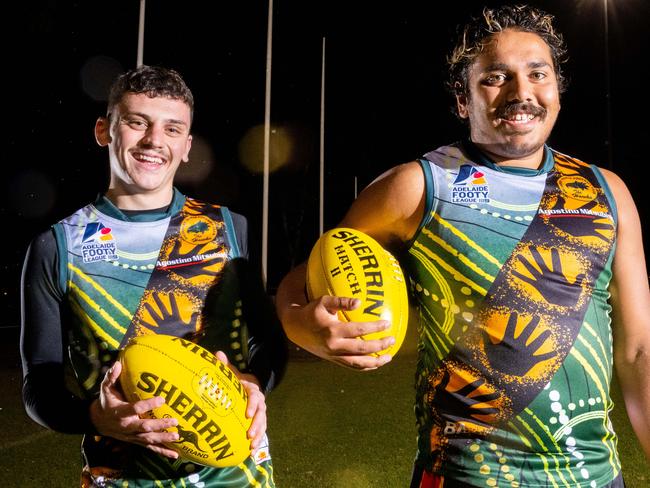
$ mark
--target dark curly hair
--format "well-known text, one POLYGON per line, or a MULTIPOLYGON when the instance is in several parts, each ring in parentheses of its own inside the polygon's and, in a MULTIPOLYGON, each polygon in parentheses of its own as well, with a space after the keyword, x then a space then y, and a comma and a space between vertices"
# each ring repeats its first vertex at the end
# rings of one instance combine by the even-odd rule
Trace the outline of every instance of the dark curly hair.
POLYGON ((189 106, 191 117, 193 117, 194 105, 193 95, 181 76, 177 71, 168 68, 144 65, 121 74, 114 82, 111 87, 108 100, 108 114, 110 114, 126 93, 145 94, 149 97, 164 97, 183 101, 189 106))
POLYGON ((482 53, 492 36, 507 29, 533 33, 541 37, 550 49, 560 94, 566 89, 567 81, 561 72, 561 64, 566 61, 566 48, 562 35, 556 31, 553 25, 554 16, 536 8, 525 5, 507 5, 492 9, 485 6, 481 16, 474 17, 464 27, 452 52, 447 58, 449 70, 449 76, 446 85, 452 95, 468 94, 468 85, 469 69, 476 57, 482 53))

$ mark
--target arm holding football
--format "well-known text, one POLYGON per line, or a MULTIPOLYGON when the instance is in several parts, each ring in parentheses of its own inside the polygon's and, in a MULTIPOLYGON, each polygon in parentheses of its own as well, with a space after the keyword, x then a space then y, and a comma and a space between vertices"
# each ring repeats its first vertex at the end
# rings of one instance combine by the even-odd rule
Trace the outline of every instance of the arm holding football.
POLYGON ((90 418, 97 432, 105 436, 140 445, 161 455, 174 459, 178 458, 178 453, 164 446, 163 443, 176 441, 180 438, 177 432, 166 432, 165 429, 179 425, 175 418, 151 419, 143 419, 139 416, 161 405, 166 401, 162 398, 156 397, 131 403, 126 401, 118 386, 119 377, 122 370, 122 364, 118 360, 107 372, 101 384, 99 397, 90 406, 90 418))
MULTIPOLYGON (((28 416, 44 427, 63 433, 76 434, 102 434, 126 440, 118 427, 111 427, 118 415, 124 414, 127 410, 145 412, 151 408, 147 404, 126 406, 115 383, 121 369, 112 369, 103 383, 99 400, 94 398, 80 398, 69 391, 65 384, 64 361, 64 343, 63 334, 65 317, 64 292, 59 285, 59 258, 53 231, 47 231, 34 239, 27 252, 21 282, 22 304, 21 354, 23 370, 23 400, 28 416)), ((158 429, 149 421, 143 421, 140 426, 144 435, 136 439, 139 444, 155 445, 158 437, 149 435, 158 429)), ((132 423, 126 431, 129 435, 134 431, 132 423)), ((163 454, 167 451, 154 449, 163 454)))
POLYGON ((388 354, 377 357, 367 355, 386 349, 395 342, 390 336, 377 340, 364 341, 360 336, 385 330, 391 325, 386 321, 364 322, 342 322, 337 316, 338 310, 351 310, 359 306, 359 301, 353 298, 324 296, 308 303, 304 294, 306 265, 302 264, 290 272, 283 280, 278 290, 276 300, 282 323, 289 339, 314 355, 342 365, 363 370, 374 369, 389 362, 391 358, 388 354))
POLYGON ((94 431, 89 415, 89 407, 91 400, 80 398, 69 391, 65 384, 62 304, 64 294, 58 285, 59 259, 54 234, 49 230, 36 237, 30 245, 26 255, 22 273, 21 286, 21 333, 20 348, 23 372, 23 383, 22 394, 24 406, 30 418, 44 427, 58 432, 70 434, 82 434, 94 431))
POLYGON ((251 439, 251 450, 258 447, 266 431, 267 422, 265 396, 262 392, 260 382, 256 376, 252 374, 241 373, 237 368, 230 363, 225 353, 217 350, 216 355, 217 359, 227 365, 235 374, 246 390, 248 401, 246 411, 246 417, 253 419, 247 432, 248 438, 251 439))
MULTIPOLYGON (((326 296, 307 302, 305 295, 306 268, 304 264, 291 271, 283 280, 277 293, 277 306, 279 315, 289 339, 319 357, 347 366, 359 369, 374 369, 391 360, 387 354, 376 357, 367 355, 384 350, 392 344, 394 340, 391 336, 375 340, 360 339, 362 335, 385 330, 391 325, 383 320, 371 322, 342 322, 338 317, 338 312, 353 310, 361 305, 359 300, 347 297, 334 297, 326 296)), ((398 249, 414 235, 422 218, 424 206, 424 177, 418 162, 413 162, 396 167, 384 174, 363 191, 347 213, 340 226, 359 230, 374 238, 379 244, 387 249, 398 249)))

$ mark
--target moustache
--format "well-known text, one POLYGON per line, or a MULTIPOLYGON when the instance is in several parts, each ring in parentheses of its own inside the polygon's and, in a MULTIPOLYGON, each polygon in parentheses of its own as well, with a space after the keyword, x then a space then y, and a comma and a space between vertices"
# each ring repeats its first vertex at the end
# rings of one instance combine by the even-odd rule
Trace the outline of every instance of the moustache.
POLYGON ((542 107, 529 103, 513 103, 501 108, 497 111, 497 115, 499 118, 506 119, 512 118, 515 114, 520 113, 524 113, 543 118, 546 116, 547 110, 542 107))

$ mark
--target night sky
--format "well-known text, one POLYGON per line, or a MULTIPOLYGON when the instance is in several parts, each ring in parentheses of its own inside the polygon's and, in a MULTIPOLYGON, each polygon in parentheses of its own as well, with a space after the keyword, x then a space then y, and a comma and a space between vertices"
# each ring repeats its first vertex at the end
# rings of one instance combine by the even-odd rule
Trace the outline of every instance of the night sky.
MULTIPOLYGON (((450 112, 451 100, 444 90, 445 56, 452 45, 456 26, 485 5, 505 3, 456 0, 442 9, 440 1, 403 1, 380 7, 380 2, 275 0, 272 79, 272 164, 279 164, 270 181, 269 289, 273 292, 287 269, 305 259, 318 234, 318 173, 322 42, 326 38, 326 97, 325 120, 326 194, 325 227, 334 227, 354 198, 355 182, 359 190, 392 165, 409 161, 434 148, 463 138, 466 130, 450 112)), ((19 282, 23 258, 30 239, 50 225, 92 200, 107 184, 107 154, 93 142, 94 120, 105 111, 105 94, 114 76, 136 65, 139 0, 73 2, 49 0, 5 8, 2 55, 5 101, 3 163, 6 173, 1 184, 0 212, 10 240, 4 244, 0 304, 5 312, 0 327, 19 324, 19 282)), ((250 218, 252 257, 259 257, 262 207, 262 152, 261 125, 264 121, 267 3, 263 1, 215 2, 147 0, 144 64, 171 66, 181 72, 195 95, 194 145, 190 164, 179 174, 178 187, 189 195, 226 205, 250 218)), ((647 78, 641 75, 647 68, 650 14, 647 0, 609 0, 609 33, 612 158, 608 151, 606 43, 602 0, 552 0, 529 2, 557 15, 557 24, 568 45, 570 59, 564 68, 570 83, 550 145, 563 152, 615 171, 626 181, 636 201, 648 239, 650 171, 644 148, 650 137, 647 121, 647 78)))

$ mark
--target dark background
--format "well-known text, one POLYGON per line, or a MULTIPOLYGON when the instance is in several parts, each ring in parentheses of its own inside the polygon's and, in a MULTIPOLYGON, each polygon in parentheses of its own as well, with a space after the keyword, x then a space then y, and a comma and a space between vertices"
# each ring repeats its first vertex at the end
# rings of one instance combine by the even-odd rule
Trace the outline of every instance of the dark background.
MULTIPOLYGON (((358 191, 387 169, 461 137, 466 133, 450 112, 450 99, 443 89, 445 57, 452 44, 456 26, 485 4, 494 6, 503 2, 456 0, 445 5, 434 1, 369 2, 274 0, 272 88, 272 160, 284 161, 271 175, 268 284, 272 293, 289 267, 305 259, 318 234, 318 174, 322 38, 327 46, 325 138, 326 177, 325 228, 335 226, 358 191)), ((3 7, 2 60, 4 85, 2 159, 4 176, 0 184, 0 215, 6 231, 0 287, 1 327, 19 325, 19 275, 28 242, 38 233, 92 199, 107 186, 107 155, 94 143, 93 128, 96 117, 104 113, 106 90, 115 75, 136 65, 139 0, 73 2, 50 0, 3 7)), ((264 121, 267 3, 263 1, 216 2, 149 0, 147 6, 143 63, 178 68, 195 94, 194 144, 190 164, 179 173, 178 187, 192 196, 223 204, 248 216, 251 226, 251 251, 259 258, 262 208, 262 143, 260 126, 264 121)), ((603 0, 552 0, 528 2, 557 15, 557 24, 568 45, 570 58, 564 69, 571 82, 562 100, 562 112, 549 144, 556 149, 617 172, 626 181, 636 201, 647 233, 650 172, 644 147, 650 137, 646 120, 649 9, 647 0, 610 0, 606 45, 603 0), (608 153, 607 78, 611 80, 611 161, 608 153), (609 48, 610 70, 606 70, 605 49, 609 48)))

